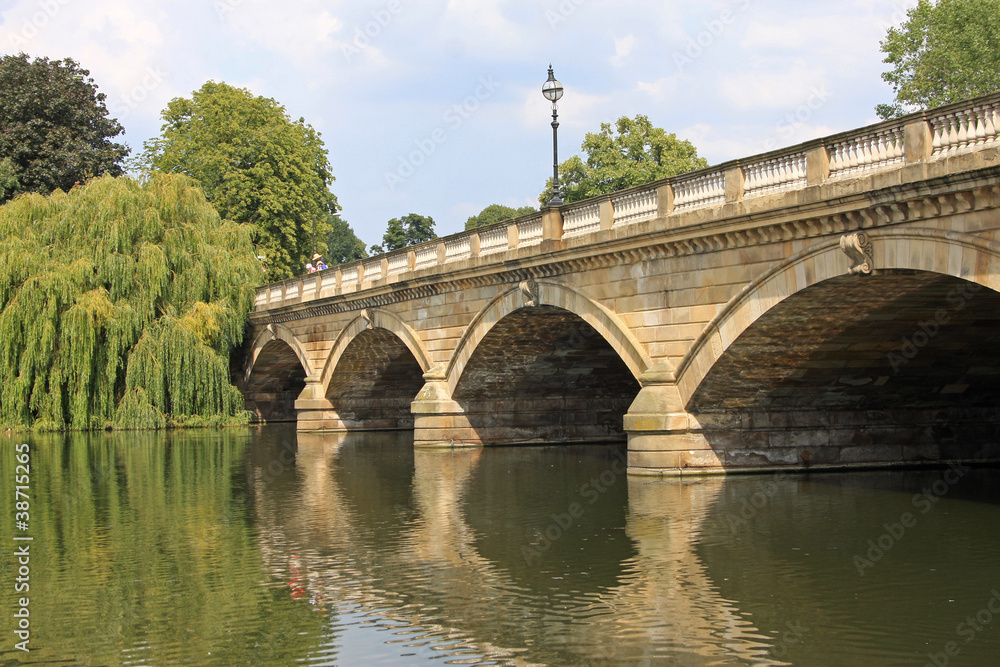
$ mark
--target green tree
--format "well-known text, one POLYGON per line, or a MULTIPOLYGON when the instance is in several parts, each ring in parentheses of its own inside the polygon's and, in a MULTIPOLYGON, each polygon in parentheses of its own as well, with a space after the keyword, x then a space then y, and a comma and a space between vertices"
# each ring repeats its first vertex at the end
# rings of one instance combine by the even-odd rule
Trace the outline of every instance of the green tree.
POLYGON ((13 162, 8 158, 0 158, 0 202, 7 201, 18 192, 20 182, 17 175, 17 169, 13 162))
POLYGON ((339 217, 334 216, 329 219, 329 230, 326 243, 327 248, 326 261, 331 266, 367 257, 364 242, 356 236, 354 232, 346 221, 339 217))
POLYGON ((146 143, 141 163, 145 172, 156 170, 187 174, 197 180, 222 217, 250 226, 259 251, 265 256, 270 278, 279 279, 301 272, 312 253, 313 221, 320 220, 316 229, 317 251, 325 255, 330 216, 337 212, 337 200, 328 188, 334 179, 326 150, 318 133, 302 119, 292 121, 278 102, 223 83, 207 82, 190 98, 173 99, 162 113, 161 136, 146 143))
POLYGON ((230 384, 229 354, 242 340, 246 318, 254 304, 255 288, 264 278, 246 227, 222 220, 194 181, 182 176, 155 174, 142 185, 130 178, 101 177, 65 193, 23 195, 0 207, 0 427, 41 429, 150 428, 173 424, 244 423, 248 420, 239 391, 230 384))
POLYGON ((428 241, 437 238, 434 228, 435 222, 431 217, 411 213, 401 218, 393 218, 387 224, 387 229, 383 237, 382 245, 372 245, 369 250, 373 254, 379 254, 428 241))
POLYGON ((916 6, 907 10, 907 19, 897 28, 891 27, 880 44, 885 60, 893 69, 882 74, 882 79, 891 85, 895 96, 892 104, 879 104, 875 110, 882 119, 890 119, 916 110, 930 108, 994 92, 1000 91, 1000 0, 920 0, 916 6))
POLYGON ((32 60, 25 54, 0 56, 0 204, 23 192, 50 193, 56 189, 67 191, 77 183, 104 174, 116 176, 123 174, 123 162, 129 151, 128 147, 110 140, 125 131, 118 121, 108 117, 104 94, 98 92, 87 70, 83 69, 72 59, 50 61, 43 57, 32 60))
POLYGON ((536 209, 530 206, 521 207, 516 209, 508 206, 496 204, 492 204, 483 209, 479 214, 469 217, 465 224, 465 229, 468 230, 497 223, 506 220, 529 214, 536 212, 536 209))
MULTIPOLYGON (((633 119, 621 117, 614 124, 602 123, 600 133, 586 133, 582 148, 587 157, 585 162, 577 155, 561 164, 559 168, 561 193, 565 202, 569 203, 707 167, 707 160, 698 157, 696 148, 687 140, 679 140, 674 134, 653 126, 646 116, 638 115, 633 119)), ((549 178, 539 200, 546 207, 552 196, 552 179, 549 178)))

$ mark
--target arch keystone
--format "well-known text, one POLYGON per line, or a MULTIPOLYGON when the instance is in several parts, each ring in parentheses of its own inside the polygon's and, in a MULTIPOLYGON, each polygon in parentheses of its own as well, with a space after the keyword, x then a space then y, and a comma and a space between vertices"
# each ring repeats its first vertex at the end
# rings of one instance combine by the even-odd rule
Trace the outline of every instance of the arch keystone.
POLYGON ((863 232, 857 232, 841 236, 840 247, 852 261, 852 265, 848 270, 849 274, 871 275, 874 270, 873 245, 868 235, 863 232))

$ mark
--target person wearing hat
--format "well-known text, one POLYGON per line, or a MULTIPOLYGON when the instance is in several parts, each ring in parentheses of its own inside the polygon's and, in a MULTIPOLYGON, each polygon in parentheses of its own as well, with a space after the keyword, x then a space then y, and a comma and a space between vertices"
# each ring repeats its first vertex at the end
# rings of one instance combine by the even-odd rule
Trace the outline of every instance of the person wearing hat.
POLYGON ((313 253, 312 260, 315 264, 315 270, 324 270, 328 268, 323 260, 321 255, 317 253, 313 253))

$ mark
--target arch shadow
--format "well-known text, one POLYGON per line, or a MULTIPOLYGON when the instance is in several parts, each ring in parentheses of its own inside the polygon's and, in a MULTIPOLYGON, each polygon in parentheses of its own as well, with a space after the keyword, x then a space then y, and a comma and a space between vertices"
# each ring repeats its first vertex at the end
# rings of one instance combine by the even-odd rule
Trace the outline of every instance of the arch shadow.
POLYGON ((360 316, 351 321, 338 337, 331 350, 319 381, 323 393, 335 412, 338 428, 364 430, 409 429, 413 427, 410 405, 424 383, 423 375, 429 368, 429 357, 422 342, 414 331, 394 314, 378 310, 365 310, 360 316))
POLYGON ((617 315, 607 308, 572 288, 560 283, 549 281, 538 281, 535 293, 526 293, 526 287, 513 288, 496 296, 480 311, 468 326, 446 367, 445 378, 449 391, 454 391, 470 359, 486 335, 504 318, 519 309, 542 304, 562 309, 576 315, 597 332, 620 357, 634 378, 638 379, 653 364, 644 348, 617 315))
POLYGON ((350 344, 365 331, 376 329, 384 329, 394 334, 407 348, 423 373, 430 369, 430 358, 423 343, 415 331, 395 315, 383 310, 368 310, 350 322, 339 334, 325 362, 319 378, 322 385, 324 394, 328 391, 331 380, 338 364, 350 344))
POLYGON ((305 387, 311 372, 311 365, 300 343, 288 329, 280 325, 271 324, 255 338, 243 380, 246 407, 259 421, 296 421, 295 402, 305 387))
POLYGON ((245 384, 249 381, 259 357, 268 343, 279 340, 285 343, 294 353, 302 367, 307 378, 313 376, 312 365, 301 344, 289 329, 280 324, 270 324, 257 335, 252 346, 248 363, 243 377, 245 384))
POLYGON ((459 424, 463 426, 452 432, 436 432, 437 438, 486 444, 508 444, 624 441, 623 416, 640 389, 638 378, 652 365, 642 346, 611 311, 569 287, 553 282, 528 283, 498 295, 477 314, 466 330, 447 366, 436 376, 451 399, 455 416, 432 422, 447 429, 459 424))
POLYGON ((970 235, 933 229, 884 230, 870 234, 876 269, 870 276, 853 275, 836 238, 797 254, 748 285, 710 322, 677 368, 678 399, 691 418, 687 432, 696 434, 726 468, 780 465, 836 467, 969 460, 997 460, 1000 452, 1000 244, 970 235))
MULTIPOLYGON (((682 402, 687 404, 705 377, 718 360, 749 327, 785 299, 823 281, 849 275, 849 261, 840 249, 839 239, 832 239, 796 254, 752 282, 742 289, 704 329, 677 367, 676 374, 682 402)), ((996 291, 1000 290, 1000 244, 967 234, 930 229, 887 230, 871 234, 877 272, 892 269, 931 272, 973 282, 996 291)), ((856 276, 857 280, 864 280, 865 276, 856 276)))

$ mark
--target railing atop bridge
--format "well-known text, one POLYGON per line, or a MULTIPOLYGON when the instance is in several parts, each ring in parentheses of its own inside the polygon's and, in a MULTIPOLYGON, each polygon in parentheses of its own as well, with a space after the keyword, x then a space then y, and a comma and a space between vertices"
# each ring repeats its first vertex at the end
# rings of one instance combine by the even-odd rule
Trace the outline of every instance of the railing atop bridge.
MULTIPOLYGON (((636 224, 663 217, 666 229, 684 228, 687 212, 783 193, 831 182, 862 178, 872 173, 1000 145, 1000 95, 991 95, 901 117, 896 119, 612 193, 441 238, 429 242, 259 287, 255 303, 258 311, 324 298, 452 270, 455 262, 476 259, 479 264, 502 263, 548 250, 544 242, 564 240, 616 229, 622 234, 649 232, 648 226, 636 224)), ((691 222, 702 222, 697 216, 691 222)))

